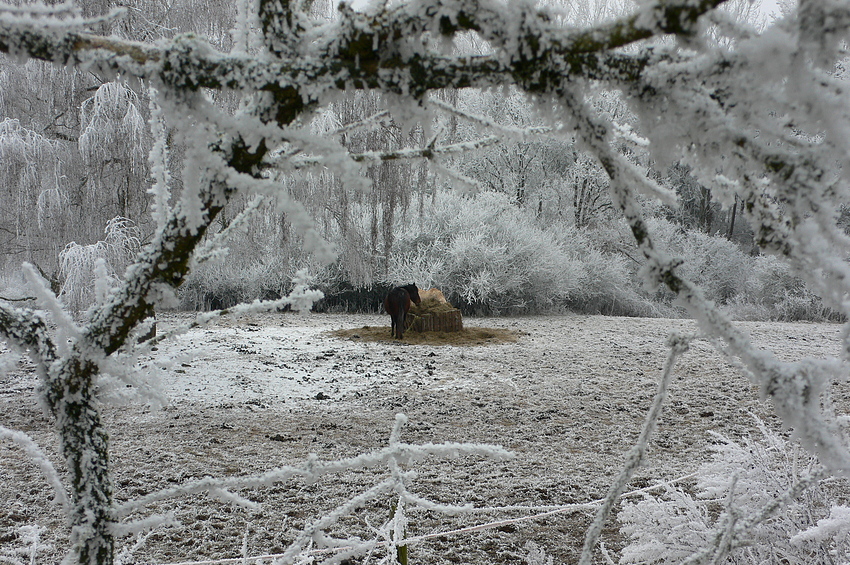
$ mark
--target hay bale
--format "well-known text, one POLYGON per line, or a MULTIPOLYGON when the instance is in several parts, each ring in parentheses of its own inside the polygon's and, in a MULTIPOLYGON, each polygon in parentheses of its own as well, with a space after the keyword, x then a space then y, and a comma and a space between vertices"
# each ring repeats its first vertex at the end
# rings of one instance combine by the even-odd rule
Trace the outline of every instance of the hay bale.
POLYGON ((431 331, 452 332, 463 331, 463 325, 461 312, 448 303, 440 291, 436 289, 420 292, 421 304, 412 304, 408 317, 407 329, 420 333, 431 331), (435 290, 440 294, 430 293, 435 290))
POLYGON ((431 288, 426 290, 420 290, 419 293, 420 299, 423 301, 432 299, 442 303, 447 303, 446 298, 440 290, 436 288, 431 288))

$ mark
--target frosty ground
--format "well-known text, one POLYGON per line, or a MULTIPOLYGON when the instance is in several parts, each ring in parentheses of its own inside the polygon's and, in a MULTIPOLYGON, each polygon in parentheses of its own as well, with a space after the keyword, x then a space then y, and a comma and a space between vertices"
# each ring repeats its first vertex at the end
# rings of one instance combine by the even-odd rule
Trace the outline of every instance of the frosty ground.
MULTIPOLYGON (((466 319, 464 325, 510 329, 518 332, 518 341, 465 347, 416 345, 334 338, 332 330, 389 324, 386 316, 280 313, 224 320, 163 343, 144 366, 161 375, 160 387, 170 404, 159 410, 139 403, 104 408, 110 437, 116 501, 121 502, 207 476, 227 477, 257 473, 272 467, 301 464, 312 453, 322 460, 350 457, 384 447, 397 413, 408 416, 403 442, 484 442, 502 445, 516 456, 504 462, 474 457, 431 459, 416 465, 415 493, 444 504, 472 504, 482 511, 454 516, 411 510, 408 535, 439 533, 466 526, 532 515, 550 506, 590 502, 602 497, 634 441, 653 395, 667 351, 664 344, 671 331, 695 333, 694 322, 683 320, 572 316, 466 319), (170 359, 160 371, 157 360, 170 359), (528 509, 487 510, 507 506, 528 509)), ((133 555, 136 563, 170 563, 280 553, 304 525, 381 480, 384 469, 348 471, 308 485, 296 480, 239 493, 261 506, 250 511, 199 494, 158 503, 146 514, 173 512, 178 524, 157 529, 133 555)), ((646 462, 630 485, 635 489, 686 476, 710 456, 711 429, 733 438, 757 433, 752 414, 777 427, 770 405, 760 402, 758 392, 708 341, 697 339, 676 366, 674 383, 646 462)), ((500 526, 474 533, 442 535, 410 547, 410 563, 526 563, 528 541, 534 542, 557 562, 574 562, 593 511, 584 509, 500 526)), ((67 531, 39 470, 11 442, 0 442, 0 557, 22 547, 21 526, 43 526, 37 563, 56 563, 67 549, 67 531)), ((0 377, 0 425, 29 433, 62 471, 51 424, 33 398, 36 380, 27 362, 0 377)), ((833 324, 786 323, 741 323, 757 344, 788 360, 839 355, 841 327, 833 324)), ((369 537, 388 517, 393 499, 383 498, 345 519, 333 532, 369 537)), ((615 551, 622 543, 613 521, 602 535, 607 547, 615 551)), ((188 314, 161 315, 159 332, 189 320, 188 314)), ((833 400, 844 413, 850 406, 850 390, 842 384, 833 400)))

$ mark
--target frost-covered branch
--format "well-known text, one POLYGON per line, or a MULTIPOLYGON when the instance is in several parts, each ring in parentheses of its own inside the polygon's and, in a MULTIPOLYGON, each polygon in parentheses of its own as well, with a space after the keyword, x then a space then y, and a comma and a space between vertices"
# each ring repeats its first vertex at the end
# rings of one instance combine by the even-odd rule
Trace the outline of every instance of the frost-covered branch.
POLYGON ((647 283, 653 287, 664 285, 678 296, 706 333, 722 338, 731 353, 740 358, 751 374, 755 376, 763 394, 770 397, 784 423, 793 428, 804 444, 820 456, 823 462, 834 469, 850 473, 850 453, 837 437, 831 434, 820 405, 821 394, 828 381, 841 375, 841 363, 836 360, 806 360, 796 363, 782 363, 770 352, 757 350, 745 333, 735 327, 716 305, 706 299, 700 288, 679 273, 679 261, 656 249, 642 215, 641 208, 635 194, 635 187, 649 194, 661 195, 650 180, 636 174, 632 166, 613 151, 610 145, 613 126, 594 116, 575 92, 565 88, 561 93, 561 99, 575 119, 579 135, 597 157, 611 179, 612 199, 624 216, 646 261, 644 272, 647 283))
POLYGON ((365 453, 355 457, 325 462, 313 457, 299 467, 290 466, 275 468, 253 476, 221 479, 207 478, 149 494, 139 499, 116 506, 114 512, 115 518, 120 518, 154 502, 218 490, 227 491, 267 486, 282 482, 294 477, 299 477, 308 482, 314 482, 326 475, 354 469, 373 468, 392 464, 409 464, 420 461, 432 456, 453 457, 472 455, 498 460, 510 458, 512 454, 499 446, 483 444, 445 443, 436 444, 430 443, 417 445, 404 443, 395 443, 375 452, 365 453))
MULTIPOLYGON (((153 493, 115 507, 113 513, 114 519, 121 519, 153 503, 172 498, 204 494, 250 508, 258 508, 256 504, 236 494, 235 490, 270 486, 296 477, 312 484, 325 475, 350 470, 386 466, 390 472, 388 477, 346 501, 324 516, 313 521, 304 528, 281 557, 282 563, 292 563, 312 542, 324 547, 346 548, 340 556, 362 554, 378 546, 378 541, 363 542, 358 539, 335 539, 324 533, 342 518, 376 498, 395 491, 403 501, 423 509, 447 513, 454 513, 471 510, 469 506, 459 507, 434 503, 410 493, 407 484, 416 473, 402 471, 400 466, 417 462, 431 456, 450 457, 473 455, 499 460, 511 457, 511 453, 495 445, 453 443, 412 445, 400 442, 401 429, 408 419, 399 413, 391 433, 388 446, 378 451, 340 460, 324 462, 312 455, 303 465, 276 468, 254 476, 221 479, 207 478, 153 493)), ((113 528, 135 531, 146 523, 145 521, 113 528)), ((163 519, 157 518, 149 522, 157 526, 163 519)), ((401 534, 392 539, 401 539, 401 534)))
POLYGON ((456 116, 486 128, 493 129, 497 131, 519 139, 551 132, 554 128, 547 126, 542 126, 523 128, 501 124, 485 116, 475 114, 463 111, 452 105, 435 98, 430 98, 428 103, 456 116))
POLYGON ((750 545, 748 535, 755 528, 771 518, 790 503, 800 497, 803 492, 819 482, 828 474, 824 470, 810 475, 803 477, 770 503, 764 506, 760 511, 749 516, 739 516, 739 511, 734 506, 734 490, 735 480, 731 483, 725 505, 725 512, 719 528, 715 531, 712 543, 690 555, 682 561, 682 565, 693 565, 701 563, 722 563, 732 550, 750 545))
POLYGON ((494 136, 490 136, 471 141, 439 146, 435 145, 422 148, 411 148, 392 151, 378 151, 352 154, 351 158, 356 162, 377 163, 377 162, 404 159, 435 159, 442 156, 453 155, 488 147, 500 142, 501 138, 494 136))
POLYGON ((0 300, 0 335, 7 339, 12 346, 21 350, 28 350, 31 359, 36 365, 39 374, 43 379, 46 374, 48 366, 56 360, 57 353, 46 322, 40 313, 34 310, 14 307, 4 300, 0 300))
MULTIPOLYGON (((200 39, 182 35, 160 47, 73 31, 44 32, 43 19, 23 17, 0 7, 0 52, 40 59, 158 81, 172 88, 194 91, 208 87, 271 92, 278 106, 273 117, 286 124, 325 93, 351 86, 419 96, 432 89, 498 85, 509 79, 532 92, 548 92, 569 75, 600 78, 602 74, 632 76, 645 63, 603 52, 658 35, 692 33, 700 16, 720 4, 724 0, 660 1, 644 5, 635 14, 598 27, 580 31, 566 29, 529 2, 510 3, 513 18, 505 18, 504 4, 496 1, 436 2, 410 2, 374 15, 343 8, 337 21, 322 25, 305 25, 303 13, 297 19, 303 24, 278 19, 268 23, 267 35, 285 43, 286 31, 299 26, 311 43, 305 40, 296 56, 287 57, 288 49, 273 42, 272 50, 281 56, 275 59, 257 58, 238 53, 227 55, 217 53, 200 39), (433 53, 408 41, 429 32, 449 37, 462 31, 477 31, 500 52, 496 55, 451 57, 433 53)), ((288 9, 289 2, 265 2, 261 5, 288 9)))
POLYGON ((279 311, 289 306, 295 311, 304 313, 309 312, 315 302, 324 297, 321 291, 310 288, 311 278, 308 271, 304 269, 297 272, 293 279, 293 289, 289 295, 277 300, 266 301, 256 300, 249 304, 241 304, 228 308, 209 311, 197 315, 194 320, 159 335, 147 341, 139 348, 148 351, 162 342, 172 339, 176 336, 183 334, 194 328, 204 327, 222 318, 229 317, 236 317, 254 314, 279 311))
POLYGON ((363 128, 373 127, 389 121, 390 117, 390 112, 387 110, 383 110, 373 115, 344 125, 331 132, 331 135, 338 135, 363 128))
POLYGON ((40 469, 50 485, 54 489, 55 495, 54 501, 60 505, 66 515, 67 515, 70 509, 70 502, 61 479, 52 463, 36 443, 25 433, 0 426, 0 438, 4 438, 8 439, 19 446, 40 469))
POLYGON ((258 195, 253 199, 230 221, 226 227, 204 243, 195 253, 193 259, 196 266, 211 259, 218 253, 222 251, 223 245, 232 234, 244 228, 246 223, 260 208, 266 201, 265 195, 258 195))

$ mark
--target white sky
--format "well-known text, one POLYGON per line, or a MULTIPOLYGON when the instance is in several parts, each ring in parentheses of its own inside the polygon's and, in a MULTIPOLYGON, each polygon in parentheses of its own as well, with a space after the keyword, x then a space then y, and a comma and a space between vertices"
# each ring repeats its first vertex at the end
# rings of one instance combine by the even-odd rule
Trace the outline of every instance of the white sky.
POLYGON ((779 17, 781 13, 778 0, 761 0, 760 4, 759 11, 768 22, 774 17, 779 17))

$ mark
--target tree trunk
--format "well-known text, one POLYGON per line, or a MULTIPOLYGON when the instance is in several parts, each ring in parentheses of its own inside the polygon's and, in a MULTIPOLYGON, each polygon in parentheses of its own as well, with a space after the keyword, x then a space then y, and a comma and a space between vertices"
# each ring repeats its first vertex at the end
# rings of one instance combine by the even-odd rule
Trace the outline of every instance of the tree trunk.
POLYGON ((51 412, 56 419, 57 430, 61 441, 61 450, 67 464, 70 477, 72 502, 70 519, 72 528, 71 539, 78 554, 76 562, 87 565, 112 565, 114 555, 114 538, 112 530, 113 522, 111 512, 113 491, 109 473, 108 436, 103 427, 95 396, 95 378, 97 374, 97 367, 94 363, 74 357, 61 365, 56 374, 51 376, 47 399, 51 412))
POLYGON ((737 205, 738 200, 735 194, 735 199, 731 213, 730 221, 728 230, 727 235, 727 239, 732 240, 734 233, 734 229, 736 217, 737 205))

